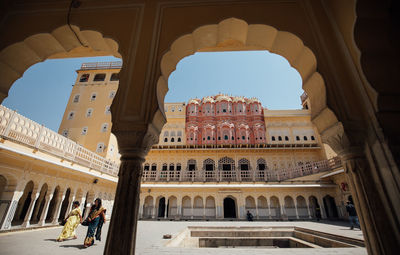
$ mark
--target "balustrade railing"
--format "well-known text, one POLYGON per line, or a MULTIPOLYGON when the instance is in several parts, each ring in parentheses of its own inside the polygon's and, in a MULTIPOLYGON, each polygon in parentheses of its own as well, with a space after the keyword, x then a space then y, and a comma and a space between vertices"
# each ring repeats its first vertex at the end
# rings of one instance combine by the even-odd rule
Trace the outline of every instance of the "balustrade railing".
POLYGON ((176 171, 178 170, 170 171, 144 171, 142 181, 147 182, 163 182, 167 181, 182 182, 244 182, 265 181, 269 182, 284 181, 286 180, 328 171, 342 166, 339 158, 335 157, 328 160, 309 162, 302 165, 290 168, 275 170, 229 170, 222 170, 218 169, 214 170, 210 170, 176 171))
POLYGON ((102 157, 71 140, 11 110, 0 104, 0 137, 27 145, 55 156, 66 159, 83 166, 114 176, 118 176, 119 165, 102 157))

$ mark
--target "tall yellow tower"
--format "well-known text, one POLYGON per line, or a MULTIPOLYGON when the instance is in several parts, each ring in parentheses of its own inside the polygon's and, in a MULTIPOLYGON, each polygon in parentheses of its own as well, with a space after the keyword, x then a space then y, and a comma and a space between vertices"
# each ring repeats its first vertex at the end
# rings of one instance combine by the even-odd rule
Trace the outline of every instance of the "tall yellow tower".
POLYGON ((72 91, 59 129, 59 133, 75 141, 88 149, 97 153, 101 156, 117 161, 119 156, 115 137, 111 133, 111 116, 110 107, 118 87, 119 81, 118 74, 123 62, 96 62, 94 63, 84 63, 79 70, 77 70, 78 75, 72 91))

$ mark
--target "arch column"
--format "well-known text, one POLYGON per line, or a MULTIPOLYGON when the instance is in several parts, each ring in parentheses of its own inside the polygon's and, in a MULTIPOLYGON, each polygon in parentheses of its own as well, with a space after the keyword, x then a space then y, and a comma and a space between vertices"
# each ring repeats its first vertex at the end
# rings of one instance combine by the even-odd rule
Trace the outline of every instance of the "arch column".
POLYGON ((95 198, 95 195, 93 191, 91 193, 90 190, 88 196, 85 210, 85 214, 83 218, 85 219, 87 218, 90 211, 90 209, 95 198))
POLYGON ((139 219, 142 219, 143 217, 143 213, 144 203, 145 197, 141 197, 140 199, 139 208, 139 219))
POLYGON ((25 228, 30 226, 30 221, 33 211, 35 202, 37 201, 40 194, 40 190, 39 191, 38 187, 37 187, 32 190, 31 199, 31 201, 26 214, 23 222, 21 226, 21 227, 25 227, 25 228))
MULTIPOLYGON (((36 204, 37 206, 36 205, 32 214, 31 220, 36 219, 38 215, 40 208, 41 202, 42 204, 43 199, 45 199, 45 193, 47 192, 43 192, 43 194, 40 194, 36 204)), ((47 191, 48 193, 48 189, 47 187, 47 191)))
POLYGON ((319 204, 320 208, 321 215, 321 219, 327 219, 327 217, 324 204, 323 200, 322 195, 319 194, 317 197, 317 200, 319 204))
POLYGON ((294 196, 294 202, 295 206, 296 218, 299 219, 299 216, 297 202, 297 198, 298 197, 294 196))
POLYGON ((45 204, 39 220, 38 223, 39 226, 41 226, 45 225, 45 220, 47 217, 49 206, 51 201, 53 197, 54 189, 50 189, 48 186, 48 191, 52 191, 48 193, 45 197, 45 204))
POLYGON ((9 201, 8 209, 6 209, 3 222, 0 222, 0 229, 2 230, 6 230, 11 229, 11 223, 13 219, 17 209, 19 200, 22 196, 23 195, 23 191, 19 191, 19 192, 16 191, 10 187, 8 187, 8 190, 3 191, 2 199, 8 201, 9 201))
POLYGON ((53 214, 51 219, 51 223, 54 224, 56 224, 58 220, 59 216, 58 218, 62 205, 62 203, 65 197, 66 191, 67 189, 60 191, 58 196, 57 197, 57 202, 55 207, 56 209, 53 214))
MULTIPOLYGON (((118 176, 119 178, 112 212, 113 216, 111 219, 104 251, 104 255, 110 255, 135 254, 136 231, 140 200, 140 186, 141 178, 145 156, 152 145, 158 141, 158 135, 160 130, 153 129, 151 124, 145 132, 139 131, 123 131, 113 130, 118 140, 121 155, 121 162, 118 176), (128 211, 130 216, 125 215, 128 211)), ((113 129, 117 127, 113 125, 113 129)))
POLYGON ((360 223, 368 249, 369 254, 391 254, 398 247, 400 240, 400 230, 390 221, 395 221, 393 213, 389 213, 388 204, 390 204, 390 197, 382 191, 380 187, 384 184, 378 181, 376 176, 373 176, 371 167, 364 153, 360 149, 354 148, 340 154, 347 178, 352 194, 354 203, 359 217, 360 223), (394 250, 387 250, 391 248, 394 250))
POLYGON ((182 198, 181 196, 177 196, 177 217, 181 218, 182 216, 182 198))
POLYGON ((310 197, 305 195, 305 200, 307 208, 308 215, 309 217, 307 218, 312 219, 311 212, 310 213, 310 208, 309 199, 308 198, 310 197))

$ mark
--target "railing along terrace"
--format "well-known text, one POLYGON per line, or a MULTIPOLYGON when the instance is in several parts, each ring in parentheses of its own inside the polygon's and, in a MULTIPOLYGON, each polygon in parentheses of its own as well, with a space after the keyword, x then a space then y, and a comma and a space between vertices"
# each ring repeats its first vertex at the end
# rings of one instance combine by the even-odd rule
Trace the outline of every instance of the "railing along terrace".
POLYGON ((3 139, 15 141, 45 152, 58 157, 66 159, 86 167, 114 176, 118 176, 119 165, 102 157, 71 140, 25 117, 12 110, 0 105, 0 135, 3 139))
POLYGON ((89 70, 106 69, 118 69, 122 68, 122 61, 113 61, 111 62, 99 62, 83 63, 80 70, 89 70))
POLYGON ((312 162, 308 162, 296 167, 274 170, 226 170, 219 169, 213 170, 191 170, 179 171, 175 170, 171 171, 166 170, 162 171, 155 171, 147 170, 143 171, 143 176, 142 181, 145 182, 221 182, 252 182, 256 181, 267 182, 278 182, 300 177, 328 171, 338 168, 342 166, 341 160, 337 157, 327 160, 312 162))

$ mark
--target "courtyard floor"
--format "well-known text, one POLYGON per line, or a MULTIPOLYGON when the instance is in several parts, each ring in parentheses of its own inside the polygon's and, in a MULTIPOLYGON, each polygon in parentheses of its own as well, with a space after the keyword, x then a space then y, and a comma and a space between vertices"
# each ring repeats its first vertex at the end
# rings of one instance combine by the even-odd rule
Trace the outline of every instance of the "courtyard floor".
MULTIPOLYGON (((259 227, 278 226, 296 226, 315 230, 360 239, 364 239, 361 230, 350 230, 348 226, 345 222, 291 222, 256 222, 210 221, 139 221, 137 234, 136 249, 136 254, 143 255, 148 255, 153 254, 157 255, 182 254, 198 255, 202 254, 225 255, 239 255, 247 254, 251 255, 272 254, 280 255, 285 254, 291 255, 296 254, 312 255, 316 254, 333 255, 344 254, 361 255, 367 255, 366 248, 299 248, 272 249, 250 248, 197 248, 165 247, 166 240, 162 239, 163 234, 171 234, 173 237, 189 226, 255 226, 259 227)), ((62 228, 58 227, 14 232, 0 233, 0 255, 35 254, 42 255, 69 254, 102 254, 104 248, 108 227, 108 221, 103 228, 103 234, 101 242, 96 241, 95 245, 86 249, 83 246, 83 240, 86 234, 87 228, 83 226, 79 226, 77 230, 78 240, 70 240, 59 243, 55 241, 59 234, 62 228)))

